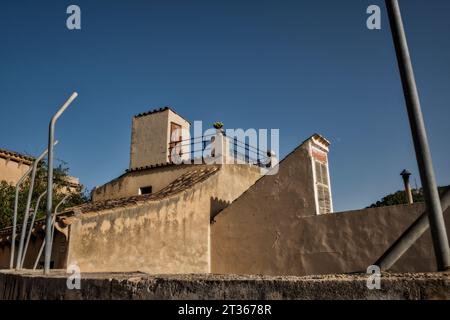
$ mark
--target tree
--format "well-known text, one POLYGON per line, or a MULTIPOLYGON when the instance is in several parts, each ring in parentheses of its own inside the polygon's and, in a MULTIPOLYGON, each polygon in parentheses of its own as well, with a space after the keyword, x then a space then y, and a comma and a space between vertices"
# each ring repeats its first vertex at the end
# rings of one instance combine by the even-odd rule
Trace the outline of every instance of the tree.
MULTIPOLYGON (((62 162, 54 170, 53 209, 62 200, 65 195, 71 194, 63 205, 61 205, 59 211, 63 210, 66 208, 78 205, 87 202, 89 198, 87 190, 82 186, 75 188, 68 183, 68 167, 62 162)), ((15 196, 15 186, 9 184, 5 181, 0 181, 0 229, 12 225, 13 221, 13 216, 15 196)), ((47 166, 45 162, 38 167, 36 175, 31 204, 31 209, 34 209, 38 196, 47 189, 47 166)), ((24 212, 26 207, 26 203, 30 186, 30 178, 26 178, 19 191, 17 218, 18 226, 23 222, 24 212)), ((46 197, 44 196, 37 210, 36 219, 44 217, 46 208, 46 197)))
MULTIPOLYGON (((396 192, 388 195, 384 197, 379 201, 378 201, 367 208, 372 208, 379 207, 396 205, 403 204, 407 204, 407 200, 405 191, 398 191, 396 192)), ((425 202, 422 188, 419 189, 412 189, 412 191, 413 199, 414 203, 419 202, 425 202)), ((445 190, 450 187, 450 186, 446 186, 448 187, 440 187, 438 188, 440 195, 445 190)))

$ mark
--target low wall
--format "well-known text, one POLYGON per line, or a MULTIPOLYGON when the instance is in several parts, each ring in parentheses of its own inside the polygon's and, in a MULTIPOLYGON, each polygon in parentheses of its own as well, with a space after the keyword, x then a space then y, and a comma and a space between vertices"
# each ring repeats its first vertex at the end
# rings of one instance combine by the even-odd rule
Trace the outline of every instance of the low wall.
POLYGON ((48 300, 65 299, 182 299, 228 299, 232 300, 247 299, 277 300, 284 299, 301 299, 305 300, 320 299, 338 300, 343 299, 450 299, 449 281, 450 274, 401 274, 383 275, 381 279, 381 288, 371 290, 367 289, 367 275, 343 275, 304 277, 235 276, 202 275, 166 276, 152 276, 141 273, 87 274, 81 274, 81 289, 67 290, 67 275, 62 272, 53 271, 51 276, 44 277, 41 273, 10 273, 0 271, 0 299, 44 299, 48 300))
MULTIPOLYGON (((258 211, 242 210, 241 206, 234 209, 232 204, 219 214, 211 228, 212 238, 212 273, 231 274, 300 275, 345 273, 364 271, 378 259, 381 255, 425 209, 423 204, 384 207, 308 217, 289 215, 283 211, 263 210, 258 211)), ((407 272, 422 272, 435 271, 436 267, 430 232, 429 229, 405 254, 393 267, 392 271, 407 272)), ((445 213, 447 231, 450 235, 450 208, 445 213)))

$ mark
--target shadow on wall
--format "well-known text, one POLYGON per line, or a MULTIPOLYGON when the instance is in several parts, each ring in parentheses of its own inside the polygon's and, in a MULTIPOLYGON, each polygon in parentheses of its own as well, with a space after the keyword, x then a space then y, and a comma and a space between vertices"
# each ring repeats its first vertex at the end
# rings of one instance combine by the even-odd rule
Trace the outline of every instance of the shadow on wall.
POLYGON ((210 215, 210 220, 212 221, 217 215, 217 214, 231 204, 231 202, 214 197, 213 196, 210 200, 210 206, 211 210, 210 215))

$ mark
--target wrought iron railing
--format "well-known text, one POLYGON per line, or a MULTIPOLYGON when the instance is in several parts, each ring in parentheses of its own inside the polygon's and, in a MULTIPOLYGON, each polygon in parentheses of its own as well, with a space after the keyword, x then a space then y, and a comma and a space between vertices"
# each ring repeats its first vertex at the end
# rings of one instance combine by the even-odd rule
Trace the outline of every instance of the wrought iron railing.
POLYGON ((215 138, 218 137, 227 139, 228 151, 228 156, 232 158, 232 163, 247 163, 262 167, 267 167, 270 163, 270 156, 266 150, 262 150, 257 146, 252 145, 235 137, 219 136, 216 134, 211 134, 197 137, 170 142, 168 147, 169 153, 169 160, 174 148, 176 148, 176 152, 184 161, 188 160, 192 161, 215 156, 215 138))

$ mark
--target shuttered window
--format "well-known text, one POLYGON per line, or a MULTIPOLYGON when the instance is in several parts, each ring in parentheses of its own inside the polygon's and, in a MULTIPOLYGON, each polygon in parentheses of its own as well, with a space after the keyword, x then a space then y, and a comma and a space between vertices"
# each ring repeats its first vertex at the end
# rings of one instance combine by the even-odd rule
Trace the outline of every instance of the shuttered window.
POLYGON ((319 209, 319 213, 322 214, 331 213, 331 198, 328 177, 328 172, 327 165, 319 161, 314 161, 315 163, 316 187, 318 199, 319 209))

